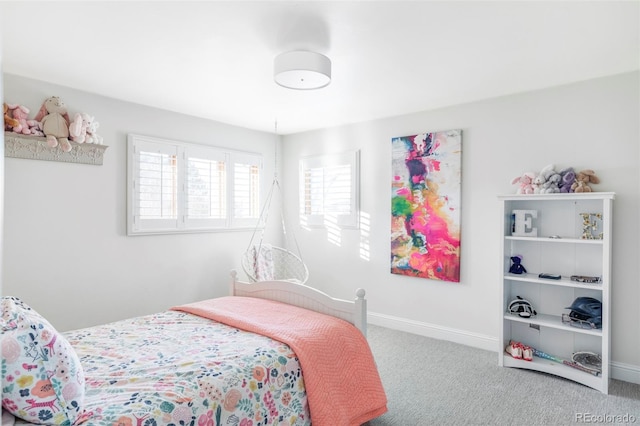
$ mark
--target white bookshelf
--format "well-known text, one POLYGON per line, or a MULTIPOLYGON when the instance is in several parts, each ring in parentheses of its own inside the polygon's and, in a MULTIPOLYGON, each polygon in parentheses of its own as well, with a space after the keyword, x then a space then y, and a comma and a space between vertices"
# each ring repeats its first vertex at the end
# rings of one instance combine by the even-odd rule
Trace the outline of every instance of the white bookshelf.
POLYGON ((608 394, 610 351, 610 312, 612 212, 614 193, 592 192, 588 193, 513 195, 499 196, 502 206, 502 245, 500 314, 499 365, 505 367, 523 368, 561 376, 608 394), (557 362, 535 357, 532 362, 514 358, 504 350, 512 339, 564 360, 570 360, 575 351, 590 351, 600 354, 602 359, 602 373, 597 376, 557 362), (562 315, 570 312, 568 308, 577 297, 594 297, 602 302, 602 329, 583 329, 562 322, 562 315), (534 227, 538 230, 536 236, 513 236, 512 214, 514 210, 536 210, 537 217, 532 219, 527 231, 534 227), (509 303, 519 296, 532 303, 537 315, 530 318, 523 318, 508 312, 509 303), (594 233, 594 239, 583 239, 583 218, 580 213, 601 214, 598 231, 594 233), (522 255, 522 264, 528 272, 521 274, 510 274, 511 256, 522 255), (600 276, 600 281, 596 283, 585 283, 570 280, 571 275, 600 276), (538 278, 538 273, 549 273, 561 275, 559 280, 538 278))

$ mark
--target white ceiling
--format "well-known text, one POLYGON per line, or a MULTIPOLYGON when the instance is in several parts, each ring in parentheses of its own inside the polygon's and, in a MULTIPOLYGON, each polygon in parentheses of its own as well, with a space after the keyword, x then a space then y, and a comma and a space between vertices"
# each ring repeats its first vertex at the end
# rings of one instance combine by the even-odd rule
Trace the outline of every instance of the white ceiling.
POLYGON ((4 72, 42 80, 102 95, 272 133, 276 119, 280 135, 410 113, 640 69, 640 1, 585 1, 495 1, 388 1, 324 2, 302 1, 154 1, 113 1, 37 2, 24 0, 11 2, 0 1, 0 19, 2 34, 2 63, 4 72), (289 50, 313 50, 331 57, 333 80, 327 88, 313 91, 294 91, 277 86, 273 80, 273 57, 289 50))

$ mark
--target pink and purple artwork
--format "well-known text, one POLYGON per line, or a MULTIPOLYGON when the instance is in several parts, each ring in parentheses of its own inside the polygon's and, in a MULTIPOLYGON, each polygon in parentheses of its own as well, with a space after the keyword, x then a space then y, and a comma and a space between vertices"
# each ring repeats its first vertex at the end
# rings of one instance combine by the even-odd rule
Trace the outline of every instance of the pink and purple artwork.
POLYGON ((461 129, 392 138, 392 212, 391 235, 391 273, 430 279, 456 282, 460 282, 460 210, 461 188, 461 129))

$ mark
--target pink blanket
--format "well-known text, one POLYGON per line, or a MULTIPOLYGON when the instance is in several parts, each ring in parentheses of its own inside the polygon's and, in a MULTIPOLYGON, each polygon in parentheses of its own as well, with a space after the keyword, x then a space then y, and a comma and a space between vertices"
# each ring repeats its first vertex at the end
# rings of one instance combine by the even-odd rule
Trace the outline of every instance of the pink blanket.
POLYGON ((360 331, 345 321, 326 315, 278 302, 248 297, 228 296, 174 307, 172 309, 192 313, 248 331, 258 333, 288 344, 296 353, 303 371, 312 424, 318 426, 360 425, 387 412, 386 396, 368 343, 360 331))

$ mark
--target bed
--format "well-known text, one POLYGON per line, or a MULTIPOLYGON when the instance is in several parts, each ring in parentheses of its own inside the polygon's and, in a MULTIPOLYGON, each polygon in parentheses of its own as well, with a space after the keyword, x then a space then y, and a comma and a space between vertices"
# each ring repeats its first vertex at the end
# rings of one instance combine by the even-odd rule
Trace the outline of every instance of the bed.
POLYGON ((363 289, 358 290, 354 302, 336 299, 305 285, 283 281, 250 283, 239 281, 236 272, 232 270, 229 296, 176 306, 166 311, 60 334, 43 318, 17 298, 3 298, 2 327, 3 424, 71 424, 129 426, 189 425, 208 426, 314 425, 319 426, 360 425, 386 412, 386 398, 374 360, 366 340, 366 302, 363 289), (15 420, 6 410, 18 415, 15 420))

